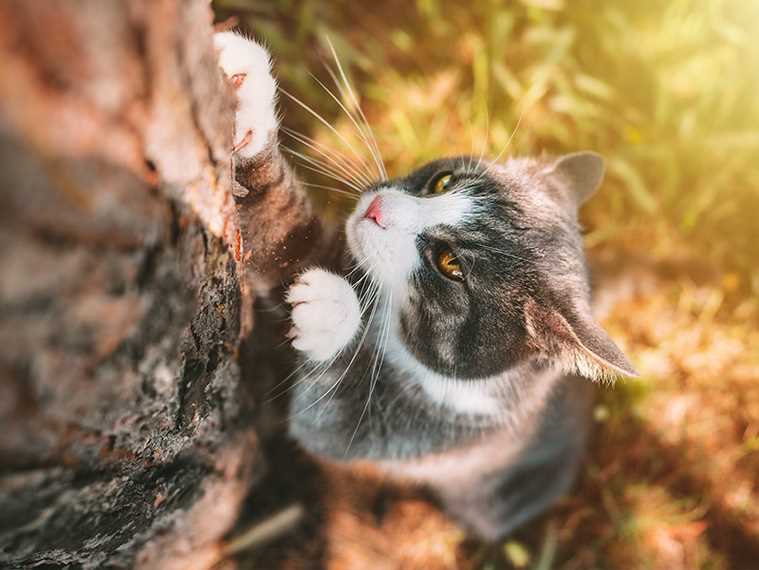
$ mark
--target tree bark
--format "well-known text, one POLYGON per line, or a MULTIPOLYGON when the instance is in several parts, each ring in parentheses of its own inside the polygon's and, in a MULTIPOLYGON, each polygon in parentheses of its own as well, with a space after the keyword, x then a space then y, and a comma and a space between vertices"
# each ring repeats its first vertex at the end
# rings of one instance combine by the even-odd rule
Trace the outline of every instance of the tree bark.
MULTIPOLYGON (((252 404, 242 385, 237 353, 252 325, 252 299, 258 276, 243 270, 244 249, 257 255, 255 241, 241 244, 240 214, 233 198, 230 155, 234 96, 217 68, 212 42, 212 15, 207 0, 78 0, 35 2, 7 0, 0 5, 0 329, 0 566, 12 568, 106 567, 177 568, 205 567, 215 559, 201 560, 195 553, 212 549, 236 521, 245 495, 264 468, 256 435, 248 419, 252 404)), ((289 220, 289 212, 278 210, 278 220, 289 220)), ((303 221, 293 212, 294 226, 303 221)))

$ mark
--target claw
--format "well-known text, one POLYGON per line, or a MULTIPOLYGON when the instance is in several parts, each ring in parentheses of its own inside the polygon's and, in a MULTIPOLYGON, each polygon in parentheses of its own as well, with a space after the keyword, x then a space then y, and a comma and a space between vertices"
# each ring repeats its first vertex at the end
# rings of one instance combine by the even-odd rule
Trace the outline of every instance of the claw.
POLYGON ((230 80, 236 90, 240 87, 248 75, 244 73, 239 73, 241 74, 236 74, 232 76, 231 76, 230 80))
POLYGON ((251 142, 253 134, 252 130, 248 130, 243 138, 236 144, 232 147, 232 152, 237 152, 246 146, 251 142))

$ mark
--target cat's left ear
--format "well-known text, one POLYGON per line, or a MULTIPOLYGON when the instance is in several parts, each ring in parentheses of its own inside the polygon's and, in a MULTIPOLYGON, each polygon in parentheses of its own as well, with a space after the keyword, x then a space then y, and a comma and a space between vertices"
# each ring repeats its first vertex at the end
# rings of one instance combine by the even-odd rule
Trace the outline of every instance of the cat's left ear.
POLYGON ((525 305, 526 328, 534 346, 549 357, 558 358, 566 372, 578 374, 592 380, 613 380, 621 376, 635 377, 639 375, 624 354, 598 323, 589 315, 581 311, 548 309, 539 306, 535 299, 528 299, 525 305))
POLYGON ((605 169, 604 159, 599 154, 589 151, 582 151, 565 155, 560 157, 547 166, 543 173, 548 176, 556 177, 562 185, 567 187, 579 206, 589 199, 596 191, 603 180, 605 169))

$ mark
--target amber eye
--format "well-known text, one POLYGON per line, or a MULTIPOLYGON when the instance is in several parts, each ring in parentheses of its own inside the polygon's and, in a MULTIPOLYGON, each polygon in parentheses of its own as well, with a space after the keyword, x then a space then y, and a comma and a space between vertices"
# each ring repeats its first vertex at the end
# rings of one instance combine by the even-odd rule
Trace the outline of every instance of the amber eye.
POLYGON ((452 173, 445 173, 437 176, 431 185, 431 190, 434 194, 438 194, 443 193, 449 190, 449 184, 452 177, 452 173))
POLYGON ((445 276, 451 279, 460 281, 463 280, 463 274, 460 263, 454 254, 449 250, 443 250, 438 254, 437 261, 437 267, 445 276))

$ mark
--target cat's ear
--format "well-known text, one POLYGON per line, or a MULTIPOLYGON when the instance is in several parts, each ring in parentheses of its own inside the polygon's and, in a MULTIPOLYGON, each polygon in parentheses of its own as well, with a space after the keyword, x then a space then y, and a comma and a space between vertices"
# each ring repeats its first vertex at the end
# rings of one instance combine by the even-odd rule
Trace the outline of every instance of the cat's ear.
POLYGON ((590 198, 596 191, 602 182, 605 170, 604 160, 599 154, 589 151, 583 151, 565 155, 556 159, 545 168, 544 174, 558 178, 560 184, 565 185, 574 198, 579 206, 590 198))
POLYGON ((526 327, 532 343, 540 351, 553 358, 558 358, 566 372, 575 373, 593 380, 613 380, 621 376, 635 377, 639 375, 627 358, 603 329, 591 316, 580 311, 568 310, 560 311, 553 308, 547 309, 539 306, 535 300, 530 298, 525 305, 526 327))

